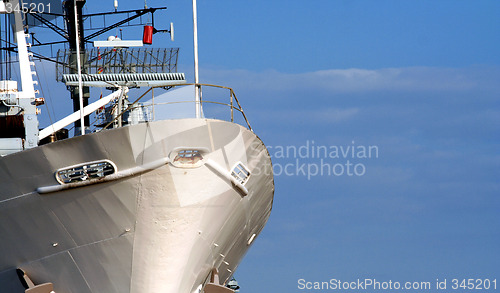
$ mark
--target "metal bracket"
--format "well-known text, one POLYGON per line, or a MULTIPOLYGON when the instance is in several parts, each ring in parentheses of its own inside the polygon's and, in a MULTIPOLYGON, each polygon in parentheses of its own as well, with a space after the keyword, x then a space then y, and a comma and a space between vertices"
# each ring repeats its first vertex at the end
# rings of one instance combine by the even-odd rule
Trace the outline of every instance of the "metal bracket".
POLYGON ((44 283, 39 285, 35 285, 26 273, 21 269, 17 269, 17 273, 20 280, 25 288, 25 293, 54 293, 53 288, 53 284, 51 283, 44 283))
POLYGON ((219 284, 219 277, 217 269, 214 268, 211 274, 210 283, 206 284, 204 288, 204 293, 234 293, 235 291, 229 288, 219 284))

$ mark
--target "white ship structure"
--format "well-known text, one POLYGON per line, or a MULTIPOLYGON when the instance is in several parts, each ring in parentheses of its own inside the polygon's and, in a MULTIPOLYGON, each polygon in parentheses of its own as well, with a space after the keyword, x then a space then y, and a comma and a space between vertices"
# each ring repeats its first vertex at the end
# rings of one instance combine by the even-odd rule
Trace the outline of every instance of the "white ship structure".
MULTIPOLYGON (((62 17, 70 23, 61 28, 39 15, 59 16, 55 14, 30 12, 23 15, 18 0, 3 1, 0 6, 3 48, 1 61, 19 66, 20 81, 12 81, 3 70, 0 85, 0 292, 13 293, 124 293, 234 292, 237 287, 229 283, 239 263, 267 222, 272 208, 274 185, 270 156, 265 146, 252 130, 232 89, 226 87, 203 85, 196 79, 194 84, 188 85, 183 74, 176 71, 178 49, 156 49, 137 47, 137 41, 110 40, 99 43, 99 48, 90 49, 78 42, 91 43, 93 36, 84 37, 82 17, 106 16, 102 14, 82 16, 83 0, 65 1, 62 17), (72 95, 76 112, 40 130, 38 123, 39 109, 44 102, 37 89, 33 60, 41 57, 31 52, 30 47, 35 46, 27 27, 30 17, 46 27, 50 26, 76 45, 57 54, 59 80, 66 83, 72 95), (89 87, 105 87, 112 92, 93 103, 88 103, 89 87), (222 93, 225 100, 212 101, 206 97, 213 89, 222 93), (17 61, 5 60, 8 51, 17 53, 17 61), (75 135, 69 138, 67 128, 76 122, 75 135), (9 23, 12 30, 10 40, 3 23, 9 23), (223 119, 208 114, 212 106, 223 119)), ((121 14, 115 9, 116 16, 152 15, 162 9, 146 8, 121 14)), ((148 43, 155 29, 148 25, 140 45, 148 43)), ((173 26, 165 32, 173 34, 173 26)))

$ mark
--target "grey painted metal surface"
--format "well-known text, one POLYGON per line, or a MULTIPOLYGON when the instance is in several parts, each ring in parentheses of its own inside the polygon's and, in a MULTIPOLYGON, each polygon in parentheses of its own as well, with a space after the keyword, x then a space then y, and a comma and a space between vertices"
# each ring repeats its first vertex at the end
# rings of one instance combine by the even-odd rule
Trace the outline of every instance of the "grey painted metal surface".
POLYGON ((227 282, 249 247, 248 243, 259 234, 268 219, 272 205, 274 186, 270 157, 264 145, 254 133, 234 123, 208 119, 178 119, 139 124, 68 139, 16 153, 0 158, 0 288, 0 292, 25 292, 14 272, 17 267, 23 269, 35 284, 53 283, 55 292, 79 293, 84 292, 197 292, 198 287, 207 283, 213 268, 218 270, 221 282, 227 282), (120 172, 170 157, 172 151, 182 149, 204 149, 203 162, 195 167, 164 164, 133 176, 45 194, 36 193, 37 188, 60 184, 55 177, 56 170, 69 166, 106 159, 112 161, 120 172), (239 162, 251 171, 244 187, 249 191, 247 196, 229 180, 205 164, 208 159, 229 172, 239 162))

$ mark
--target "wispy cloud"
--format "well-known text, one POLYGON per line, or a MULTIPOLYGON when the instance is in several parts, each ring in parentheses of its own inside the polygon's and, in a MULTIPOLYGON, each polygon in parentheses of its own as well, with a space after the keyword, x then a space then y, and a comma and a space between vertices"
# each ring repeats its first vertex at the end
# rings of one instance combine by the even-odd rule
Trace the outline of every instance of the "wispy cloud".
POLYGON ((500 74, 500 68, 490 67, 452 68, 419 67, 409 67, 405 68, 367 69, 334 69, 303 73, 290 74, 272 70, 261 72, 253 72, 245 70, 216 70, 204 69, 202 73, 212 82, 230 82, 235 88, 258 88, 269 91, 316 89, 328 90, 333 93, 359 93, 373 91, 446 91, 479 90, 492 90, 500 93, 500 87, 496 79, 500 74))

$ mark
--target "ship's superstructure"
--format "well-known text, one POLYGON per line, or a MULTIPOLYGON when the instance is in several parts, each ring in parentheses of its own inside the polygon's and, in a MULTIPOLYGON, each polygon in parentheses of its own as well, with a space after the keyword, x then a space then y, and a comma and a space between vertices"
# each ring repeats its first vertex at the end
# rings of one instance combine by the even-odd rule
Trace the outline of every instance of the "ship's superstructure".
MULTIPOLYGON (((274 185, 270 157, 265 145, 254 133, 233 90, 227 87, 187 83, 183 74, 177 72, 178 49, 156 49, 137 47, 139 42, 112 39, 102 41, 93 49, 79 47, 77 39, 91 44, 93 37, 83 35, 81 14, 85 1, 64 1, 64 19, 75 19, 75 23, 62 28, 52 27, 76 44, 69 49, 59 51, 56 57, 58 79, 66 84, 73 100, 74 112, 63 119, 43 128, 38 127, 38 107, 45 99, 38 97, 32 72, 33 56, 29 50, 27 23, 30 16, 46 26, 55 26, 51 21, 40 17, 43 13, 24 14, 16 7, 18 0, 0 1, 0 14, 7 15, 15 36, 16 46, 14 51, 11 42, 4 42, 18 57, 20 83, 9 79, 0 81, 0 236, 0 292, 59 293, 138 292, 199 292, 214 293, 232 292, 239 287, 230 281, 237 266, 266 223, 272 207, 274 185), (111 90, 110 94, 90 103, 90 87, 101 87, 111 90), (208 93, 222 94, 223 99, 209 100, 208 93), (74 136, 66 128, 75 123, 74 136)), ((134 12, 122 12, 129 18, 155 12, 157 8, 145 8, 134 12)), ((141 44, 151 42, 150 32, 158 31, 148 24, 141 44)), ((166 32, 173 33, 173 25, 166 32)))

